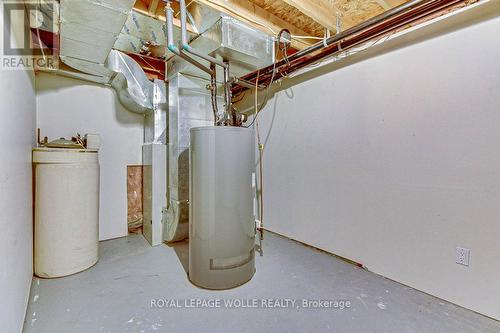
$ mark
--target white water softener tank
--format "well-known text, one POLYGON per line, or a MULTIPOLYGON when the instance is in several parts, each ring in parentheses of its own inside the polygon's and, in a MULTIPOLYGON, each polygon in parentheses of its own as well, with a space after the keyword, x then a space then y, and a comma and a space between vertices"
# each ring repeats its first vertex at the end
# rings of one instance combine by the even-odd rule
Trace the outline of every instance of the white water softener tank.
POLYGON ((34 269, 37 276, 44 278, 53 278, 65 276, 80 272, 94 265, 98 259, 98 230, 99 208, 99 173, 98 154, 97 150, 46 148, 39 148, 33 150, 33 157, 35 181, 35 212, 34 235, 34 269))
POLYGON ((255 273, 254 251, 255 237, 255 219, 253 211, 253 203, 254 195, 252 183, 252 177, 255 167, 255 147, 253 130, 239 127, 200 127, 191 129, 190 162, 190 211, 189 234, 189 278, 195 285, 209 289, 227 289, 239 286, 249 281, 255 273))

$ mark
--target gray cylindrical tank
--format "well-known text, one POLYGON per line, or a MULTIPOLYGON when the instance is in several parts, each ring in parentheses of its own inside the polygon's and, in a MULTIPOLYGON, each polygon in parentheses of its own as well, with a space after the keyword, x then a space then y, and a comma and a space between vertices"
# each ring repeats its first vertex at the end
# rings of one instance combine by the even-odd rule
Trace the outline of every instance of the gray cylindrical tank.
POLYGON ((227 289, 241 285, 249 281, 255 272, 254 252, 255 236, 255 219, 253 211, 253 200, 252 175, 255 163, 255 152, 254 133, 251 129, 235 127, 202 127, 191 129, 190 164, 190 212, 189 235, 189 277, 194 284, 207 289, 227 289))

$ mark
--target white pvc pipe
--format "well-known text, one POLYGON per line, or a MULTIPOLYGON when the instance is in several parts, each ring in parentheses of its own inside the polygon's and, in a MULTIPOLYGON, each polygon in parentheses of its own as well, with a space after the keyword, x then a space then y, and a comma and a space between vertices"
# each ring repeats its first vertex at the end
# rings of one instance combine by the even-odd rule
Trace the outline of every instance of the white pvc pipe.
POLYGON ((215 73, 211 69, 198 62, 182 52, 175 44, 173 33, 173 11, 169 4, 167 4, 166 9, 167 36, 167 46, 168 50, 202 70, 212 76, 215 73))
POLYGON ((181 48, 187 52, 194 55, 199 57, 209 62, 220 66, 227 69, 227 64, 220 60, 203 53, 200 51, 194 48, 189 45, 187 30, 187 11, 186 7, 185 0, 179 0, 180 5, 180 9, 181 15, 180 14, 181 26, 181 48))

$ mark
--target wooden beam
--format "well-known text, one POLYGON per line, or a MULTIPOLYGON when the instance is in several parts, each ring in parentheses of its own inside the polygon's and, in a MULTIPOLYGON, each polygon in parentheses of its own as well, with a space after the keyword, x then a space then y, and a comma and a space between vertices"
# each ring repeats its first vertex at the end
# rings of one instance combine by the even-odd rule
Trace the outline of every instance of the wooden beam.
POLYGON ((380 6, 384 8, 384 10, 388 10, 392 8, 397 7, 407 1, 405 0, 376 0, 376 1, 380 6))
MULTIPOLYGON (((242 21, 268 34, 278 33, 282 29, 286 28, 294 35, 308 35, 307 33, 259 7, 247 0, 193 0, 199 3, 215 9, 242 21)), ((292 47, 300 50, 311 45, 311 41, 299 40, 294 39, 292 42, 292 47)))
POLYGON ((376 1, 384 10, 388 10, 389 9, 393 7, 385 0, 376 0, 376 1))
POLYGON ((156 13, 159 3, 160 0, 151 0, 151 1, 148 8, 148 13, 151 15, 156 13))
POLYGON ((391 8, 396 7, 406 2, 408 0, 385 0, 385 1, 391 8))
MULTIPOLYGON (((166 18, 165 16, 164 9, 165 8, 160 5, 157 10, 156 13, 152 14, 149 13, 148 9, 141 5, 136 5, 141 3, 139 2, 138 1, 133 9, 133 10, 137 12, 163 22, 166 22, 166 18)), ((180 27, 180 19, 174 17, 173 22, 174 26, 179 27, 180 27)), ((189 22, 188 24, 187 22, 187 28, 188 32, 195 34, 194 30, 189 22)))
MULTIPOLYGON (((334 3, 330 1, 320 0, 282 0, 287 4, 296 8, 304 14, 308 16, 326 28, 334 32, 336 31, 336 16, 337 12, 340 13, 344 12, 337 7, 334 3)), ((355 23, 348 17, 342 17, 340 18, 344 28, 352 27, 355 23)))

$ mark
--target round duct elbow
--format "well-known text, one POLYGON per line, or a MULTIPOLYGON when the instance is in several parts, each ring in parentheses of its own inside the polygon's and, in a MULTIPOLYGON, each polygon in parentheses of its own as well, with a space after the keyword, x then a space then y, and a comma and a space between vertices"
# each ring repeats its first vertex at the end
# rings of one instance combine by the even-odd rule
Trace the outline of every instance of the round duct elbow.
POLYGON ((153 109, 153 96, 154 84, 149 79, 139 64, 135 60, 123 53, 116 50, 112 50, 109 55, 107 60, 105 66, 114 72, 117 73, 111 82, 111 85, 117 92, 119 100, 124 107, 133 112, 143 114, 153 109))

